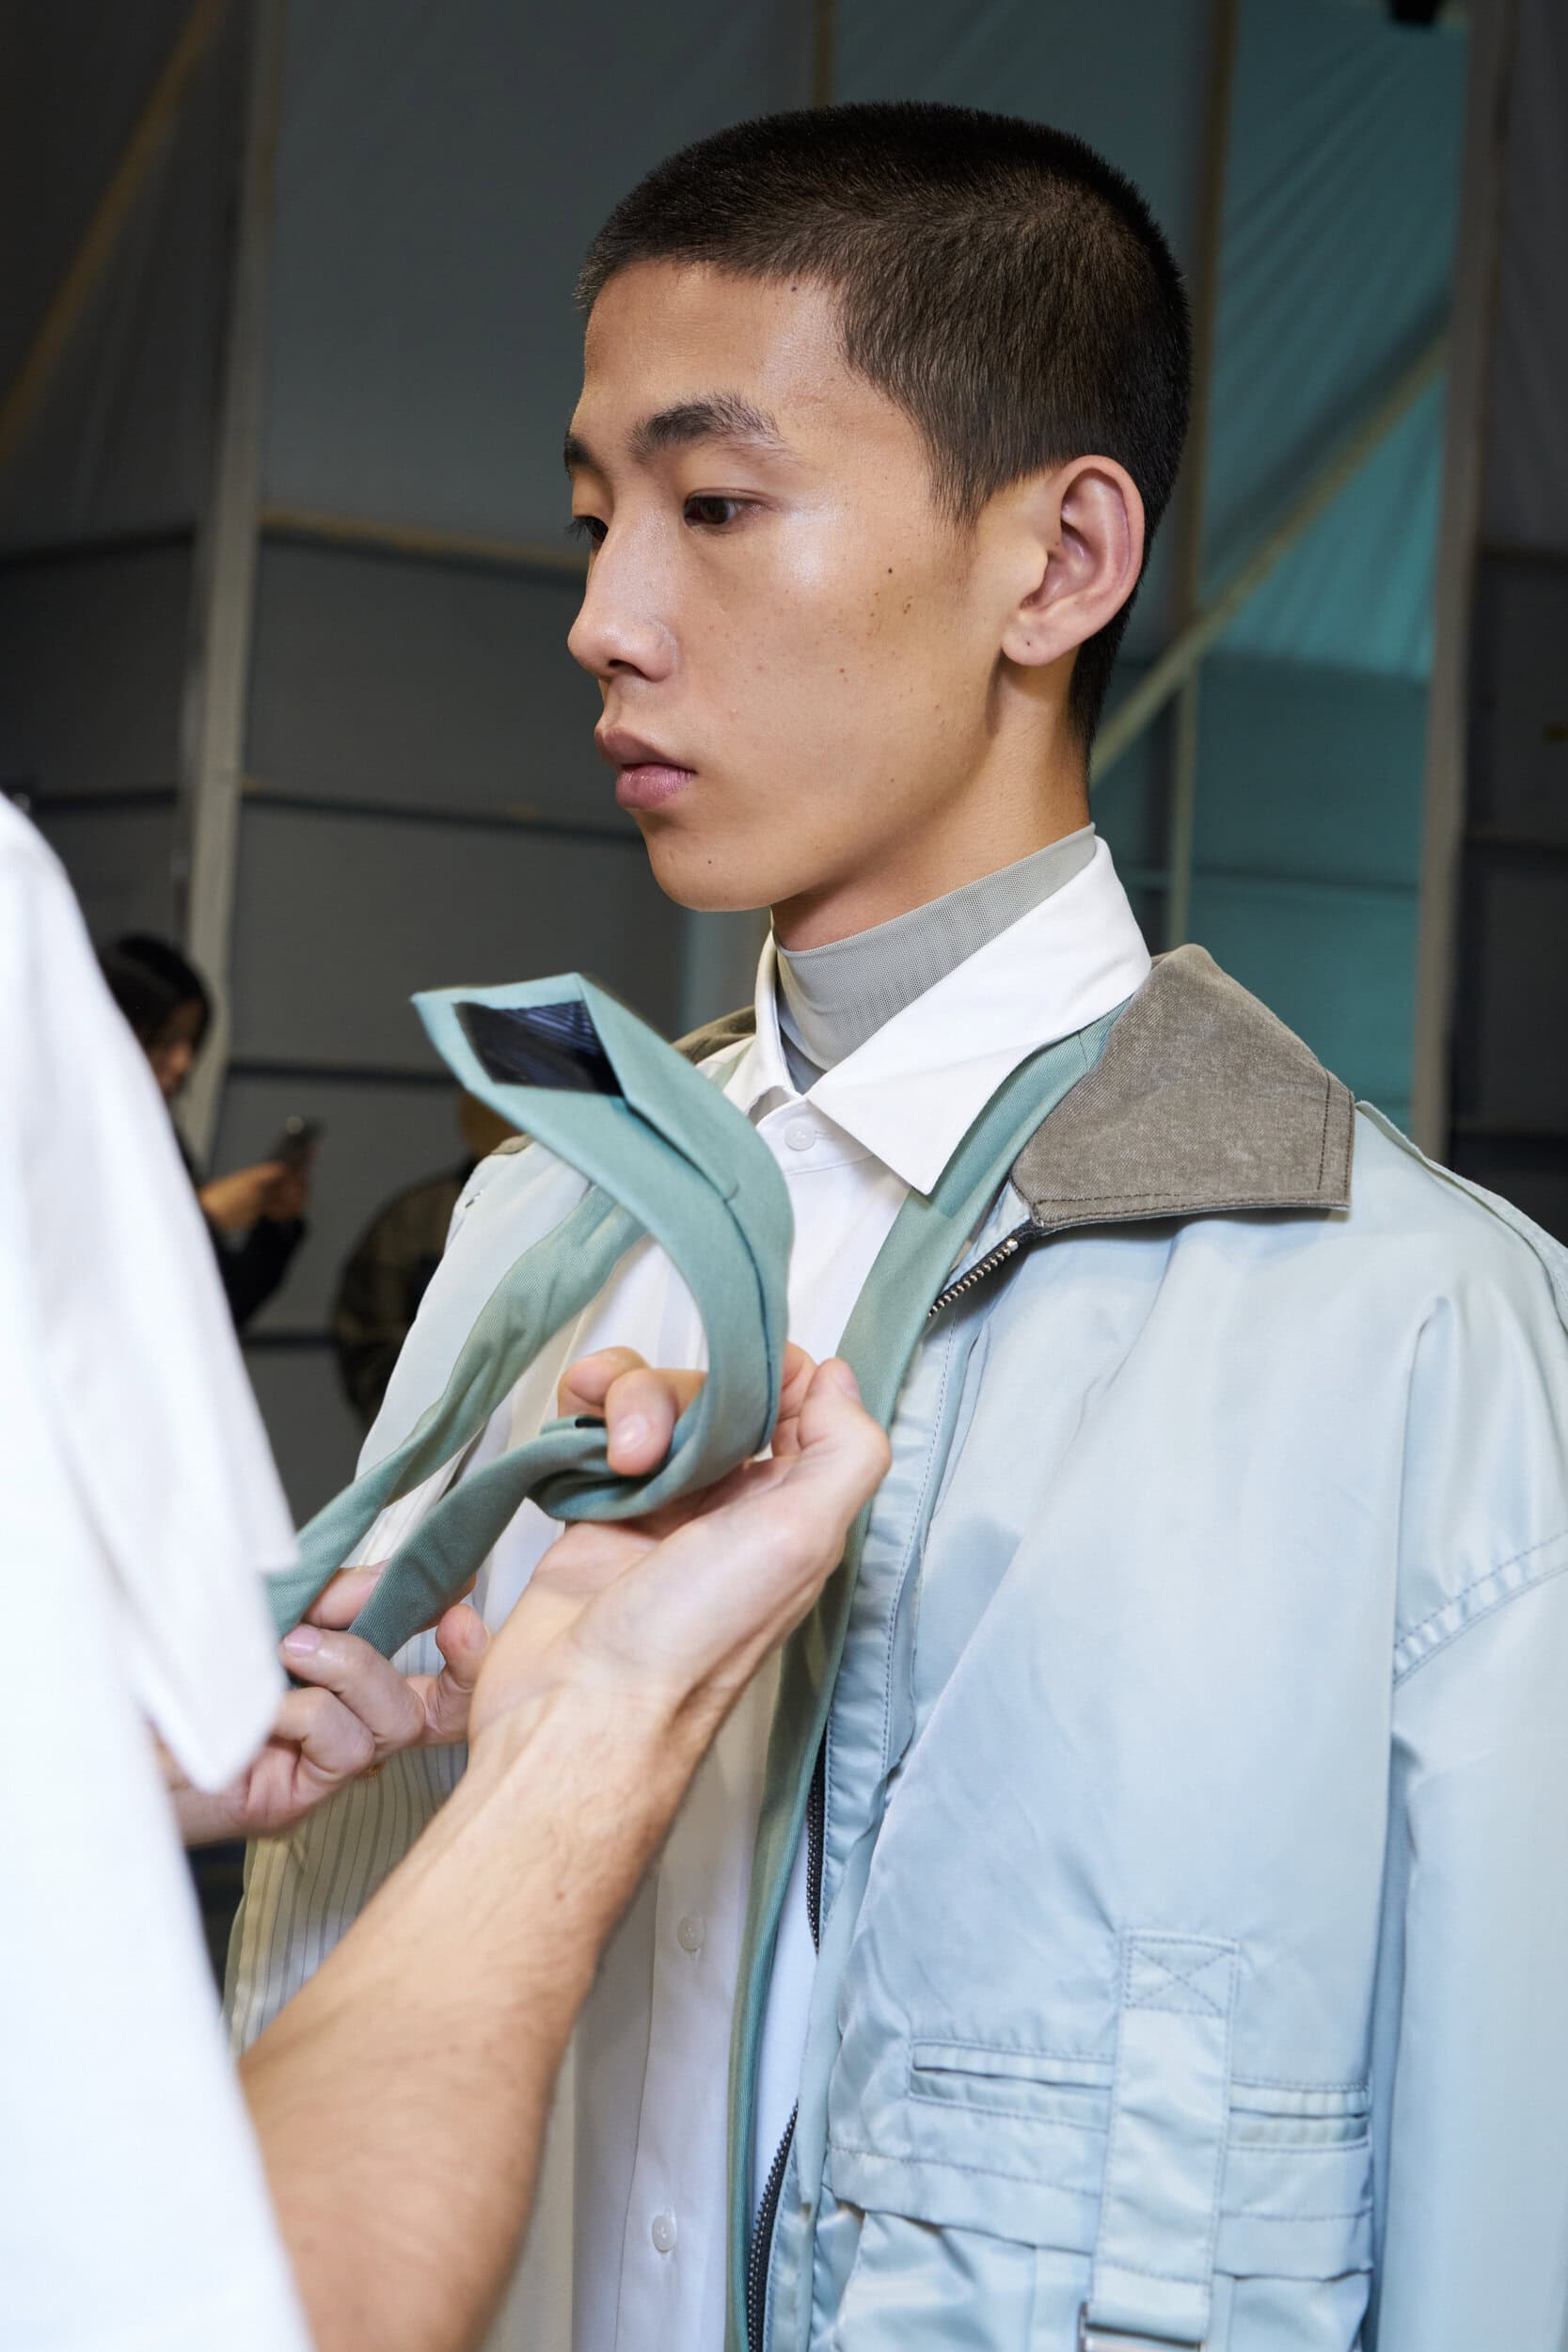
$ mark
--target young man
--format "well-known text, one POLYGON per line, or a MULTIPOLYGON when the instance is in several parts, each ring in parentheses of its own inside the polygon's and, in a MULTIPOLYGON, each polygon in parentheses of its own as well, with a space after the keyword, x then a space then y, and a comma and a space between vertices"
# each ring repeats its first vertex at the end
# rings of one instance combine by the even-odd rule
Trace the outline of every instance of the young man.
MULTIPOLYGON (((1188 395, 1185 307, 1171 256, 1132 188, 1073 139, 1024 123, 925 107, 841 109, 741 126, 675 157, 623 202, 588 257, 585 382, 566 443, 576 513, 594 555, 571 648, 604 690, 600 741, 664 887, 689 906, 773 908, 753 1009, 692 1046, 774 1151, 795 1206, 792 1332, 813 1353, 835 1346, 894 1221, 942 1191, 998 1089, 1039 1088, 1038 1119, 939 1295, 892 1415, 893 1466, 847 1580, 733 1722, 607 1959, 583 2021, 523 2285, 493 2342, 512 2352, 1455 2352, 1560 2343, 1567 2321, 1568 1723, 1568 1375, 1560 1253, 1511 1212, 1430 1167, 1196 949, 1150 964, 1086 809, 1086 752, 1120 628, 1178 467, 1188 395)), ((255 1866, 235 1979, 242 2036, 294 1986, 432 1802, 389 1771, 255 1866)), ((644 1248, 513 1395, 489 1442, 529 1438, 575 1358, 568 1396, 606 1406, 618 1463, 657 1461, 700 1342, 687 1297, 644 1248)), ((487 1163, 469 1191, 369 1449, 379 1456, 424 1409, 502 1267, 576 1193, 533 1152, 487 1163)), ((502 1616, 552 1533, 525 1511, 494 1553, 480 1598, 502 1616)), ((428 1500, 414 1496, 371 1539, 376 1559, 428 1500)))

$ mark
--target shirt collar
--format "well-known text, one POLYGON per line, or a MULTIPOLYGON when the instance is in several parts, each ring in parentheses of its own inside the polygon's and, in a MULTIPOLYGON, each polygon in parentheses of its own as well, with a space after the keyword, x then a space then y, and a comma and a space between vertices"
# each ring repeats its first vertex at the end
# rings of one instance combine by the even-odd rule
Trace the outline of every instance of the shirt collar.
MULTIPOLYGON (((1150 958, 1104 842, 1083 871, 926 992, 812 1087, 804 1100, 871 1152, 913 1189, 927 1194, 995 1089, 1027 1056, 1090 1025, 1136 992, 1149 973, 1150 958)), ((729 1097, 751 1115, 772 1094, 798 1100, 783 1052, 777 1022, 775 950, 769 937, 758 964, 755 1035, 725 1087, 729 1097)))

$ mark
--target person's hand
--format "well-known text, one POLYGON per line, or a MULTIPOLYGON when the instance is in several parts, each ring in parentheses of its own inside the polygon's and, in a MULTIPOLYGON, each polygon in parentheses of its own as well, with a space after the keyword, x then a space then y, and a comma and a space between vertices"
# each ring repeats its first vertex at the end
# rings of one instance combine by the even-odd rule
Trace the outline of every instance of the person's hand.
POLYGON ((267 1742, 251 1765, 228 1788, 211 1794, 190 1788, 166 1756, 165 1765, 185 1844, 280 1836, 354 1779, 377 1772, 390 1756, 409 1746, 445 1744, 466 1737, 473 1688, 490 1640, 477 1613, 461 1603, 446 1611, 434 1630, 445 1664, 439 1673, 404 1677, 365 1642, 344 1630, 373 1585, 376 1570, 341 1573, 320 1597, 306 1622, 284 1639, 279 1654, 288 1670, 307 1687, 287 1692, 267 1742))
MULTIPOLYGON (((621 1474, 642 1476, 657 1468, 667 1455, 677 1420, 705 1384, 705 1373, 651 1367, 631 1349, 609 1348, 578 1359, 566 1371, 558 1387, 557 1410, 562 1419, 591 1413, 606 1422, 607 1457, 610 1468, 621 1474)), ((774 1455, 799 1451, 798 1418, 817 1366, 802 1348, 788 1343, 784 1355, 779 1411, 770 1445, 774 1455)))
MULTIPOLYGON (((470 1716, 469 1740, 475 1756, 504 1746, 510 1723, 525 1726, 533 1703, 566 1689, 597 1702, 601 1718, 637 1725, 656 1740, 680 1725, 705 1743, 768 1652, 804 1617, 840 1558, 849 1525, 887 1471, 889 1450, 884 1433, 863 1409, 850 1369, 836 1359, 817 1367, 793 1350, 771 1458, 749 1463, 706 1491, 635 1522, 574 1524, 546 1554, 482 1664, 470 1716)), ((575 1365, 561 1389, 563 1407, 605 1412, 613 1463, 624 1469, 653 1467, 702 1375, 654 1371, 626 1351, 575 1365)))
POLYGON ((292 1172, 284 1162, 272 1160, 210 1181, 199 1188, 198 1200, 209 1220, 223 1232, 235 1233, 248 1232, 262 1216, 277 1214, 267 1205, 277 1195, 280 1182, 292 1172))
POLYGON ((267 1221, 289 1222, 303 1219, 308 1208, 312 1168, 309 1159, 277 1163, 278 1171, 262 1195, 260 1216, 267 1221))

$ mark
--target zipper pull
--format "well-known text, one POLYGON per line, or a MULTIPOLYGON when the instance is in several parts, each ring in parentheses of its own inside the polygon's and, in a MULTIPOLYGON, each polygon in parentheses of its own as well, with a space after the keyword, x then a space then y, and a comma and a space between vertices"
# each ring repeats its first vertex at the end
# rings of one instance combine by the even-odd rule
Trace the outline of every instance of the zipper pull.
POLYGON ((1032 1236, 1033 1228, 1026 1224, 1009 1234, 995 1248, 939 1294, 928 1311, 928 1321, 946 1307, 976 1287, 1014 1257, 1032 1236))

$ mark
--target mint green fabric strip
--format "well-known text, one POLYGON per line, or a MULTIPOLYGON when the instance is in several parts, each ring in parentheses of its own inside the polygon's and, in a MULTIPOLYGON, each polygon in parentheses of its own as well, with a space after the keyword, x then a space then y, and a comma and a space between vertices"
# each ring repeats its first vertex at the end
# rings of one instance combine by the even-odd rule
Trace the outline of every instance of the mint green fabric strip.
POLYGON ((499 989, 447 991, 415 1000, 432 1039, 462 1084, 585 1176, 593 1188, 560 1226, 516 1260, 481 1312, 442 1392, 401 1446, 356 1481, 300 1533, 298 1568, 273 1583, 274 1616, 281 1632, 296 1622, 388 1505, 462 1456, 553 1335, 601 1292, 624 1252, 644 1232, 665 1249, 692 1292, 707 1339, 710 1377, 677 1426, 667 1461, 645 1478, 628 1479, 610 1470, 599 1423, 558 1422, 448 1489, 393 1556, 354 1629, 388 1655, 441 1611, 467 1583, 515 1511, 531 1497, 560 1518, 631 1517, 711 1483, 767 1443, 782 1386, 792 1223, 786 1192, 771 1153, 723 1094, 614 998, 577 975, 499 989))
MULTIPOLYGON (((747 2352, 745 2282, 751 2222, 751 2159, 758 2043, 783 1900, 802 1827, 815 1759, 825 1734, 870 1507, 851 1529, 843 1564, 812 1613, 785 1646, 769 1748, 739 1970, 731 2047, 729 2155, 730 2244, 726 2352, 747 2352)), ((1095 1064, 1121 1007, 1085 1030, 1045 1049, 1019 1067, 992 1097, 928 1197, 911 1193, 872 1267, 839 1350, 855 1371, 867 1409, 887 1428, 932 1303, 1006 1180, 1020 1151, 1055 1105, 1095 1064)))

